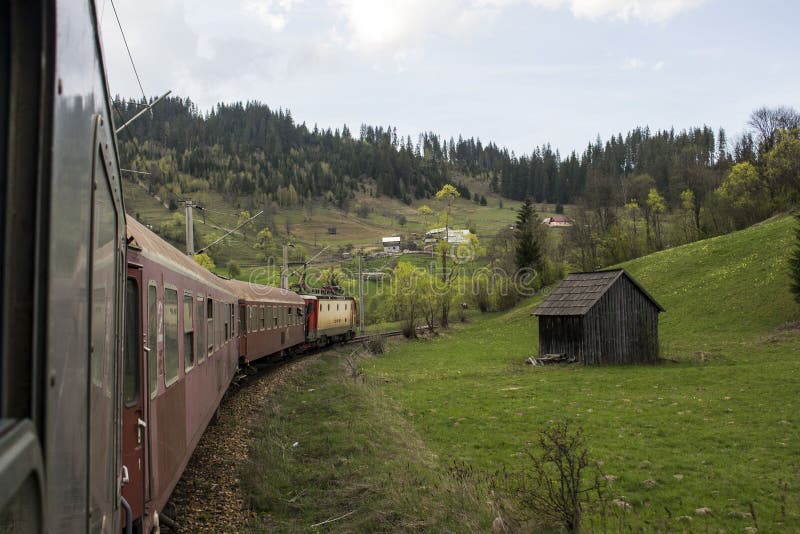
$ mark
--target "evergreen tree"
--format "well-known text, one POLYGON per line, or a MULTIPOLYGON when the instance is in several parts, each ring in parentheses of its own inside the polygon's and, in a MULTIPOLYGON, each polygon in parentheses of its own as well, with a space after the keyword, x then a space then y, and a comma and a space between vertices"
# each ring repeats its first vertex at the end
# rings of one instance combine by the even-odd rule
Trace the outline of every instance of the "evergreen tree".
POLYGON ((540 271, 542 267, 542 256, 538 233, 538 225, 539 221, 530 198, 526 198, 519 210, 517 215, 516 228, 516 240, 515 261, 518 269, 524 269, 528 268, 540 271))
POLYGON ((800 212, 798 212, 796 218, 798 225, 796 229, 797 242, 794 250, 789 260, 791 283, 791 291, 795 296, 795 300, 800 304, 800 212))

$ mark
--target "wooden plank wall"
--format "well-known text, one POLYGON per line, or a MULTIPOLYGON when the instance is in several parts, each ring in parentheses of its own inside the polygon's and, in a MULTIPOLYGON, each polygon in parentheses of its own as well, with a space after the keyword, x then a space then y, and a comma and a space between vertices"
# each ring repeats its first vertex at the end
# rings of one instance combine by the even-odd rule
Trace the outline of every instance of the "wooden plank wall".
POLYGON ((585 364, 614 364, 655 362, 659 356, 658 333, 658 310, 651 301, 640 292, 636 286, 622 276, 584 316, 539 316, 540 355, 565 353, 585 364))

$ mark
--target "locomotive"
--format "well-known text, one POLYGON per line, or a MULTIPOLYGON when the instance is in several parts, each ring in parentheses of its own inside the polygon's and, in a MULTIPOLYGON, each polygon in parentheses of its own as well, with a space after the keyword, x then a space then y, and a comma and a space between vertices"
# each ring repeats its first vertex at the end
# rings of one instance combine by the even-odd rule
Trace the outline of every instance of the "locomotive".
POLYGON ((0 292, 0 531, 23 532, 148 532, 159 529, 159 515, 240 365, 355 336, 356 304, 353 298, 307 294, 222 279, 203 269, 133 219, 125 216, 115 131, 94 1, 11 0, 0 3, 0 205, 2 265, 0 292))

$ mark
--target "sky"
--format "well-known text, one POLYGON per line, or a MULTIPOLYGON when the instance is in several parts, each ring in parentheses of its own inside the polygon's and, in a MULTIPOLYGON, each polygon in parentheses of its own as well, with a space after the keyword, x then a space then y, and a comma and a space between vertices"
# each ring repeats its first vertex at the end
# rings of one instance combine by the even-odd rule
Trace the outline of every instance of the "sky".
POLYGON ((701 126, 724 127, 730 139, 744 131, 749 114, 758 107, 785 105, 800 108, 800 56, 796 41, 800 2, 765 0, 331 0, 113 0, 96 1, 111 94, 142 98, 113 12, 116 8, 146 96, 157 96, 171 89, 174 95, 189 97, 205 112, 217 103, 256 100, 275 108, 290 109, 296 122, 327 129, 346 125, 357 133, 361 124, 392 126, 416 142, 419 132, 432 131, 448 139, 460 135, 493 142, 520 155, 548 142, 564 155, 573 150, 582 151, 589 142, 647 125, 652 130, 701 126))

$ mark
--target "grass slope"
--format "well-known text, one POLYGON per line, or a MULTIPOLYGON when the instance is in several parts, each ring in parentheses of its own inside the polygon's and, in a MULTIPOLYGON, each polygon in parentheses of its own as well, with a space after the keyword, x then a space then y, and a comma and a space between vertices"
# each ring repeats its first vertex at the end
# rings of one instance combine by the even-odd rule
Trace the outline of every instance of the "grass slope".
POLYGON ((364 370, 398 406, 431 450, 442 458, 461 459, 487 471, 521 464, 519 453, 547 421, 569 418, 583 425, 594 458, 602 462, 603 472, 618 477, 611 488, 615 497, 623 497, 634 506, 624 521, 637 528, 661 530, 716 528, 735 531, 757 524, 762 531, 800 530, 800 419, 797 414, 800 388, 800 332, 778 328, 800 316, 789 294, 785 262, 793 238, 791 219, 785 217, 736 233, 665 251, 622 265, 660 301, 667 311, 661 318, 661 338, 665 356, 678 361, 656 366, 531 368, 521 362, 538 347, 536 320, 529 315, 537 298, 508 313, 485 316, 433 340, 396 345, 387 356, 364 361, 364 370), (711 515, 695 515, 695 508, 711 507, 711 515), (748 517, 751 502, 757 518, 748 517), (654 479, 654 488, 642 483, 654 479))

